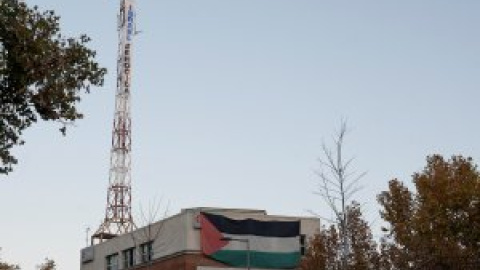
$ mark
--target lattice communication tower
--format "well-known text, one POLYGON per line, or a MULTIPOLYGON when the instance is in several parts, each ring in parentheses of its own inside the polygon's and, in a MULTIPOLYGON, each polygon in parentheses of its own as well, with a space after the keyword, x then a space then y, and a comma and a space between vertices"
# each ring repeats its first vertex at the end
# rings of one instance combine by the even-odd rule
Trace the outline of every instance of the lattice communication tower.
POLYGON ((131 124, 130 105, 132 54, 132 40, 135 34, 135 12, 133 0, 120 0, 120 11, 118 17, 118 33, 119 39, 117 69, 117 83, 115 107, 113 126, 111 155, 110 160, 109 183, 107 198, 106 214, 103 222, 93 235, 91 240, 93 244, 96 239, 99 243, 119 235, 130 232, 136 227, 132 217, 131 206, 131 124))

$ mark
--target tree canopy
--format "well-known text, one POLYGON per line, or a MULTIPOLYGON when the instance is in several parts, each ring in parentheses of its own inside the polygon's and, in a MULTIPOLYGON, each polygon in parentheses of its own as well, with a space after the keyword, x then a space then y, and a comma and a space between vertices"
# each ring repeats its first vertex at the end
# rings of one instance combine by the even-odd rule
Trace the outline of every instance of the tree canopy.
POLYGON ((20 269, 19 266, 10 264, 4 262, 0 262, 0 270, 18 270, 20 269))
POLYGON ((90 86, 101 86, 106 72, 95 60, 96 52, 85 46, 91 39, 84 34, 77 38, 65 37, 60 33, 59 18, 53 11, 40 11, 36 6, 32 8, 17 0, 1 0, 0 5, 0 162, 0 174, 6 174, 12 171, 12 166, 16 164, 17 160, 11 152, 12 148, 24 143, 22 133, 29 127, 40 120, 49 121, 56 121, 61 123, 60 129, 65 135, 66 125, 84 116, 77 110, 77 104, 81 100, 80 95, 82 91, 89 92, 90 86))
POLYGON ((351 167, 354 158, 346 158, 344 154, 344 144, 348 129, 346 122, 342 121, 338 132, 334 137, 333 146, 329 147, 323 142, 322 147, 324 157, 318 159, 320 167, 316 173, 319 178, 318 190, 314 193, 318 195, 325 201, 327 206, 334 213, 334 219, 322 218, 332 224, 328 226, 322 226, 319 232, 309 242, 307 252, 300 264, 301 270, 357 270, 378 269, 380 261, 376 243, 373 239, 369 226, 363 218, 359 203, 352 200, 353 195, 360 189, 359 182, 367 173, 356 173, 351 167))
POLYGON ((322 227, 319 233, 314 236, 310 241, 305 255, 300 264, 300 270, 361 270, 380 269, 380 255, 377 249, 377 245, 373 238, 371 231, 367 222, 363 219, 360 205, 353 201, 352 204, 346 207, 346 218, 348 221, 346 229, 342 230, 339 223, 335 223, 327 227, 322 227), (342 257, 342 251, 344 248, 342 238, 345 232, 347 240, 349 253, 348 251, 346 258, 342 257))
MULTIPOLYGON (((44 262, 36 267, 38 268, 36 269, 43 270, 55 270, 56 268, 56 264, 54 261, 54 260, 46 258, 44 262)), ((0 270, 20 270, 21 268, 17 265, 7 263, 0 260, 0 270)))
POLYGON ((425 169, 412 175, 413 189, 397 179, 390 180, 388 189, 377 196, 381 209, 380 214, 386 225, 381 229, 384 233, 379 246, 374 241, 368 224, 363 220, 360 206, 355 202, 347 207, 345 214, 348 225, 342 230, 338 222, 327 227, 322 225, 320 232, 310 240, 306 255, 299 266, 303 270, 371 270, 428 270, 432 269, 447 270, 459 269, 466 270, 480 269, 480 172, 470 157, 454 156, 448 160, 439 155, 428 156, 425 169), (348 256, 342 259, 342 237, 347 237, 348 256))
POLYGON ((386 233, 382 246, 382 252, 391 264, 393 269, 478 269, 478 258, 480 254, 480 175, 471 158, 465 158, 461 156, 454 156, 449 161, 438 155, 427 157, 427 164, 423 171, 413 174, 413 181, 416 191, 412 191, 400 181, 396 179, 389 181, 389 190, 381 193, 377 198, 382 208, 381 217, 390 225, 383 229, 386 233))
POLYGON ((45 263, 40 264, 38 267, 39 270, 55 270, 56 268, 56 264, 54 260, 47 258, 46 258, 44 262, 45 263))

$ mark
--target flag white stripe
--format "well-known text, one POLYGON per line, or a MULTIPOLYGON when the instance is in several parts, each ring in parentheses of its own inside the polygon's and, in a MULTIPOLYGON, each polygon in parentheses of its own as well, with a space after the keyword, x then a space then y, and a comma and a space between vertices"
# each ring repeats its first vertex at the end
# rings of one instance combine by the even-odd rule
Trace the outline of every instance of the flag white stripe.
POLYGON ((228 238, 233 239, 222 249, 227 250, 247 250, 247 239, 250 246, 250 251, 273 252, 298 252, 300 249, 300 236, 292 237, 267 237, 247 235, 237 235, 227 234, 223 233, 224 238, 228 238))

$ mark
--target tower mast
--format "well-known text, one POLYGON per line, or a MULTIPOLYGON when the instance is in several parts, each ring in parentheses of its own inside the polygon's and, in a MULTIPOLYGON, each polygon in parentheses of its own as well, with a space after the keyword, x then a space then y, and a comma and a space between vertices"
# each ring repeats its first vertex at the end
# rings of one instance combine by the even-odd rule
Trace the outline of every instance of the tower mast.
POLYGON ((111 155, 110 160, 109 183, 107 195, 107 202, 105 218, 100 226, 92 236, 92 244, 96 238, 100 242, 114 237, 118 235, 130 232, 135 228, 131 210, 131 121, 130 108, 132 49, 132 40, 135 33, 135 12, 133 0, 120 0, 120 10, 118 18, 118 35, 119 39, 117 67, 117 83, 115 108, 113 126, 111 155))

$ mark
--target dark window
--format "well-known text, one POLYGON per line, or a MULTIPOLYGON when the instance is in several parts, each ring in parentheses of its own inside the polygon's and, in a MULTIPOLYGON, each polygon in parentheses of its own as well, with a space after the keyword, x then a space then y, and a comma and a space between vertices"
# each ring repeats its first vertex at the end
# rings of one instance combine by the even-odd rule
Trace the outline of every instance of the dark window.
POLYGON ((141 262, 143 263, 151 261, 153 256, 153 245, 152 247, 153 242, 148 242, 141 245, 140 244, 141 262))
POLYGON ((135 249, 133 248, 129 248, 131 249, 127 249, 122 252, 123 262, 123 267, 124 269, 133 267, 135 264, 135 249))
POLYGON ((106 269, 109 270, 118 270, 118 253, 116 253, 114 254, 108 255, 106 258, 106 269))
POLYGON ((301 255, 305 255, 306 251, 306 235, 300 235, 300 253, 301 255))

